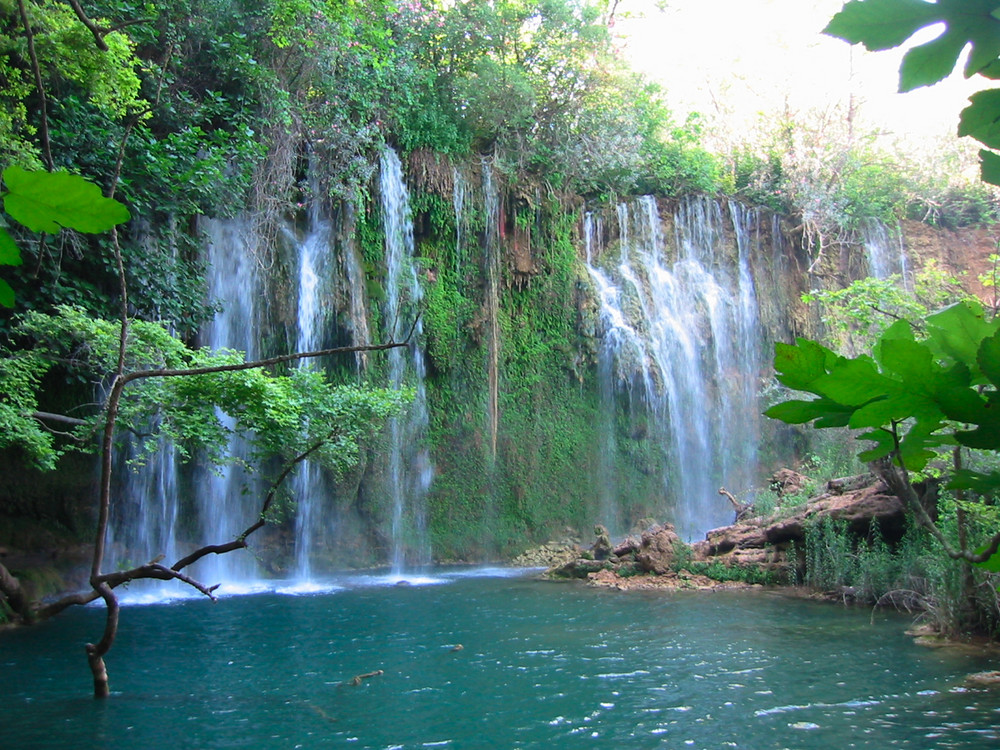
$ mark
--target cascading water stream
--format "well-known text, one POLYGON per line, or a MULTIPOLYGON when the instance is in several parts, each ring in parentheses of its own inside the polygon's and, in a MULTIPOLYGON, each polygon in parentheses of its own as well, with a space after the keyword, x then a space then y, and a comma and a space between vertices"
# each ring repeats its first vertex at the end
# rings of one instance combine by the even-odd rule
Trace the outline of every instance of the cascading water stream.
MULTIPOLYGON (((138 455, 140 448, 133 440, 117 452, 116 465, 119 469, 108 548, 111 552, 111 564, 122 569, 146 562, 146 558, 161 555, 171 564, 179 558, 176 541, 179 509, 179 492, 177 484, 177 449, 170 440, 161 439, 152 453, 142 457, 138 455)), ((148 585, 159 588, 165 584, 149 581, 148 585)))
POLYGON ((890 236, 890 230, 883 222, 876 220, 868 220, 862 226, 862 239, 868 265, 869 275, 877 279, 886 279, 895 274, 899 275, 904 289, 908 287, 908 263, 901 231, 897 223, 893 237, 890 236))
MULTIPOLYGON (((714 200, 691 198, 681 203, 674 218, 677 258, 669 263, 657 207, 653 197, 642 197, 634 203, 618 205, 619 263, 608 271, 599 269, 589 255, 598 248, 588 239, 588 269, 598 291, 601 307, 602 333, 599 373, 640 403, 650 419, 653 438, 660 441, 668 468, 663 479, 672 519, 682 537, 690 539, 731 520, 731 508, 716 494, 721 485, 738 492, 749 490, 753 480, 758 436, 756 390, 761 335, 756 313, 756 298, 749 258, 753 217, 738 205, 729 207, 737 241, 735 264, 727 260, 722 209, 714 200)), ((591 217, 585 228, 589 239, 596 222, 591 217)))
POLYGON ((433 475, 429 452, 424 444, 429 423, 425 383, 424 353, 420 347, 422 323, 418 313, 423 294, 415 263, 415 251, 409 194, 404 181, 401 162, 393 150, 385 149, 380 158, 380 199, 385 239, 386 283, 385 324, 393 341, 403 341, 409 334, 411 338, 409 347, 389 349, 390 385, 395 388, 413 387, 414 398, 406 415, 390 420, 389 490, 392 502, 392 568, 398 574, 409 561, 423 564, 429 561, 424 503, 433 475), (407 549, 415 559, 407 560, 407 549))
MULTIPOLYGON (((255 358, 259 350, 256 334, 258 315, 254 302, 260 298, 257 265, 250 247, 251 227, 245 219, 207 220, 208 298, 220 304, 220 310, 201 331, 201 344, 212 349, 230 348, 245 352, 248 360, 255 358)), ((256 479, 237 465, 222 466, 218 472, 202 470, 203 477, 194 483, 197 514, 200 526, 197 536, 201 543, 230 541, 249 526, 256 511, 254 493, 247 494, 246 488, 258 485, 256 479)), ((242 552, 222 555, 210 555, 198 563, 197 575, 203 580, 232 582, 250 579, 258 576, 253 556, 242 552)), ((240 436, 233 434, 229 447, 230 454, 238 458, 248 456, 248 446, 240 436)), ((231 429, 235 420, 220 412, 219 419, 231 429)))
MULTIPOLYGON (((318 203, 312 202, 309 210, 307 235, 298 246, 298 260, 299 264, 296 351, 305 352, 318 350, 321 346, 323 317, 321 303, 324 256, 330 251, 331 235, 331 223, 321 216, 318 203)), ((308 581, 313 575, 311 559, 317 540, 323 537, 321 526, 331 522, 322 516, 323 501, 327 491, 321 469, 314 461, 306 460, 300 464, 293 481, 292 490, 296 505, 295 532, 296 578, 308 581)), ((298 361, 301 369, 315 368, 315 360, 303 359, 298 361)))
POLYGON ((482 163, 482 183, 486 227, 484 241, 486 272, 486 301, 488 334, 487 365, 488 392, 487 401, 487 423, 489 438, 489 448, 488 459, 491 466, 495 464, 499 423, 499 374, 500 330, 499 325, 500 239, 501 204, 499 191, 495 183, 491 163, 484 159, 482 163))
MULTIPOLYGON (((617 495, 617 478, 614 458, 617 454, 615 385, 619 378, 615 372, 616 361, 621 365, 620 370, 627 365, 626 347, 630 346, 634 356, 645 363, 645 353, 638 336, 625 319, 620 308, 618 290, 607 276, 593 265, 593 258, 602 251, 603 221, 588 211, 584 218, 584 237, 587 269, 595 285, 600 303, 601 321, 603 335, 598 353, 599 415, 598 435, 598 522, 604 525, 613 537, 620 536, 623 530, 619 501, 617 495)), ((625 376, 621 380, 628 381, 631 377, 625 376)))

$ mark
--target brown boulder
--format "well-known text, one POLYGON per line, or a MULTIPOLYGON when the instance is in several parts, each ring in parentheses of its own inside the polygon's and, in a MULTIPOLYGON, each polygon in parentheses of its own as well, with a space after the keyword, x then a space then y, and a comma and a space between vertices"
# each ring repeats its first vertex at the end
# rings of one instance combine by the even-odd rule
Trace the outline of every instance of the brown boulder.
POLYGON ((704 554, 710 557, 725 554, 736 548, 756 548, 763 547, 767 542, 765 531, 760 525, 760 519, 741 522, 730 526, 718 528, 707 532, 705 543, 696 543, 695 548, 704 549, 704 554))
POLYGON ((774 544, 803 538, 806 525, 826 517, 846 522, 850 531, 857 535, 867 535, 874 521, 878 524, 885 539, 898 539, 904 528, 904 504, 898 497, 889 493, 884 485, 879 482, 867 487, 838 495, 823 495, 795 509, 787 516, 770 524, 766 530, 767 542, 774 544))
POLYGON ((809 483, 809 478, 786 467, 775 472, 770 479, 770 488, 780 497, 797 493, 803 490, 809 483))
POLYGON ((676 533, 673 526, 669 524, 664 524, 647 530, 642 533, 639 550, 636 555, 636 561, 642 570, 662 575, 671 571, 676 558, 678 545, 684 544, 676 533))

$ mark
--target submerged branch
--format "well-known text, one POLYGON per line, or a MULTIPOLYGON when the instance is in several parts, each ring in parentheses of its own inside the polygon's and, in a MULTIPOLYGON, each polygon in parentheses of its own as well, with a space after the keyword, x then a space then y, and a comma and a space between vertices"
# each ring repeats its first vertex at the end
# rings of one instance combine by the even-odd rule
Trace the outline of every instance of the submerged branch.
POLYGON ((95 698, 107 698, 110 694, 108 676, 103 657, 110 649, 117 634, 120 606, 118 601, 111 588, 106 583, 94 583, 94 589, 106 602, 106 620, 105 627, 101 640, 96 644, 86 644, 85 649, 93 677, 95 698))

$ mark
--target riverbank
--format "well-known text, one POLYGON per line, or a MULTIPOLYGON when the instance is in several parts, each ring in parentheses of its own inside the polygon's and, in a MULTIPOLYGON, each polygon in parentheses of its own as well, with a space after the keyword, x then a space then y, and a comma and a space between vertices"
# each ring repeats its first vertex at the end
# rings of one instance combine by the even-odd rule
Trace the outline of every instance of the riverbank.
MULTIPOLYGON (((997 643, 998 635, 988 597, 996 595, 996 582, 981 570, 964 570, 960 562, 949 559, 936 540, 909 518, 900 500, 875 476, 868 474, 840 478, 820 483, 786 469, 773 475, 769 493, 760 493, 755 503, 743 503, 722 489, 734 506, 734 523, 707 531, 704 539, 685 543, 670 525, 645 521, 629 535, 614 543, 603 526, 595 526, 593 542, 586 547, 570 534, 522 554, 513 564, 544 567, 546 578, 581 580, 588 585, 624 591, 663 590, 771 589, 795 597, 898 611, 918 619, 925 627, 918 636, 921 643, 997 643)), ((914 486, 927 508, 937 509, 937 486, 933 481, 914 486)))

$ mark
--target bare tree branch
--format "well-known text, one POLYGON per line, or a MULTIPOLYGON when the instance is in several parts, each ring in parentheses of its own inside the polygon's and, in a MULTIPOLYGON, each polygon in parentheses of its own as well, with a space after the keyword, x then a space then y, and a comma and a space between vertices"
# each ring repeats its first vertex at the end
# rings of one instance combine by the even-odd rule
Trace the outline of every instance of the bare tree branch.
POLYGON ((206 545, 193 552, 175 563, 171 568, 175 571, 179 571, 209 554, 222 554, 247 547, 246 539, 266 524, 266 517, 280 487, 294 469, 298 465, 319 449, 332 438, 337 430, 333 430, 326 436, 318 441, 305 451, 286 463, 282 471, 270 486, 263 503, 257 521, 245 530, 233 541, 218 545, 206 545))
POLYGON ((47 169, 52 171, 54 164, 52 156, 48 124, 47 103, 47 98, 44 88, 41 70, 36 52, 33 33, 24 0, 18 0, 18 8, 26 39, 29 56, 39 100, 40 113, 39 136, 42 147, 43 155, 47 169))
POLYGON ((48 421, 64 423, 75 426, 85 426, 91 424, 85 420, 54 413, 39 411, 32 412, 32 417, 42 422, 48 421))
POLYGON ((107 52, 109 48, 103 37, 109 34, 131 26, 150 22, 155 19, 133 19, 124 21, 112 27, 100 27, 86 13, 83 9, 78 0, 67 0, 68 4, 71 6, 81 23, 89 29, 94 37, 95 45, 102 51, 107 52))
POLYGON ((90 603, 101 597, 95 589, 90 591, 72 594, 62 597, 58 600, 50 604, 41 607, 35 612, 38 619, 43 620, 52 617, 73 606, 82 606, 90 603))
POLYGON ((210 587, 206 586, 195 579, 185 574, 167 567, 157 562, 151 562, 126 571, 118 571, 100 576, 97 579, 99 584, 105 584, 112 589, 129 582, 142 579, 169 580, 178 580, 189 585, 213 600, 217 599, 212 593, 218 588, 218 584, 210 587))

